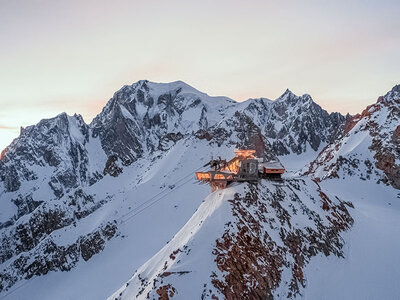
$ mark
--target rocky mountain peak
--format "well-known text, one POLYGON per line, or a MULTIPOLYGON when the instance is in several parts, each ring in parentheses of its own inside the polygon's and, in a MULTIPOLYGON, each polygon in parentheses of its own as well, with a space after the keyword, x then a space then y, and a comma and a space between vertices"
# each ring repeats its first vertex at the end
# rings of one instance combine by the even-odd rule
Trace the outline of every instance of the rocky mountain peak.
POLYGON ((276 99, 277 100, 283 101, 288 100, 295 98, 297 98, 297 94, 296 96, 291 90, 287 88, 281 96, 276 99))
POLYGON ((395 85, 392 89, 391 92, 395 92, 400 93, 400 84, 395 85))
MULTIPOLYGON (((394 102, 395 105, 400 105, 400 84, 396 85, 387 93, 382 97, 382 100, 386 102, 394 102)), ((378 100, 379 102, 379 99, 378 100)))
POLYGON ((298 96, 288 89, 286 89, 286 91, 279 97, 275 100, 276 104, 275 105, 279 106, 283 103, 292 106, 304 107, 309 106, 313 104, 315 104, 312 98, 309 94, 305 94, 301 96, 298 96))

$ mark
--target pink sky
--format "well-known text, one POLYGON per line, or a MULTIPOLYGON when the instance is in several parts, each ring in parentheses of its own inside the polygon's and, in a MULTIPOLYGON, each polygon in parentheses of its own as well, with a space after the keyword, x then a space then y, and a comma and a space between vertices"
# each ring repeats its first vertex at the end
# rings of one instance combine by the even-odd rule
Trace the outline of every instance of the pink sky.
POLYGON ((329 111, 357 113, 400 81, 400 17, 399 1, 322 1, 316 0, 300 1, 130 1, 0 0, 0 105, 0 149, 4 148, 18 135, 19 127, 37 123, 40 119, 54 116, 63 111, 82 114, 88 123, 98 113, 112 94, 122 86, 143 79, 159 82, 181 80, 210 95, 226 95, 238 101, 256 97, 277 98, 287 87, 297 94, 310 93, 317 103, 329 111))

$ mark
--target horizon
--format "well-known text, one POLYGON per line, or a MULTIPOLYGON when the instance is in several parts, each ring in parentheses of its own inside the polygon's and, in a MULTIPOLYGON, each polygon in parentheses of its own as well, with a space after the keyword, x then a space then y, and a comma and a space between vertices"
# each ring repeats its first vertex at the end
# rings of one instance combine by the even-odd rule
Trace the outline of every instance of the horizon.
POLYGON ((110 3, 106 1, 67 1, 33 0, 1 1, 2 7, 0 14, 0 35, 2 39, 0 78, 0 151, 19 135, 20 128, 36 124, 42 119, 54 117, 62 112, 81 114, 87 124, 97 115, 115 92, 125 85, 146 78, 153 82, 170 82, 180 80, 211 96, 226 96, 239 102, 252 98, 277 99, 287 87, 297 95, 310 94, 315 102, 329 112, 357 114, 398 83, 400 76, 400 63, 397 56, 400 51, 400 38, 392 28, 400 28, 400 4, 395 0, 377 1, 336 1, 332 3, 321 3, 317 1, 280 2, 255 0, 247 3, 223 0, 217 3, 210 1, 200 3, 188 1, 175 0, 165 3, 150 0, 146 2, 121 0, 110 3))

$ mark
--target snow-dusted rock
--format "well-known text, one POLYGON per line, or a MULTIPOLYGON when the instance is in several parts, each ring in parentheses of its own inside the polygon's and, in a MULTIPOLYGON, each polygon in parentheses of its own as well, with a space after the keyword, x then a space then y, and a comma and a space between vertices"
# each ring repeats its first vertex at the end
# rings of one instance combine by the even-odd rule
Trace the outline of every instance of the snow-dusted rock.
POLYGON ((339 139, 333 143, 326 146, 321 152, 316 160, 311 163, 307 173, 311 174, 319 180, 327 178, 338 178, 343 179, 351 176, 355 176, 367 180, 372 180, 389 184, 400 190, 400 141, 399 137, 400 129, 400 85, 397 85, 383 97, 379 97, 376 103, 367 107, 361 114, 356 115, 347 121, 345 134, 339 139))

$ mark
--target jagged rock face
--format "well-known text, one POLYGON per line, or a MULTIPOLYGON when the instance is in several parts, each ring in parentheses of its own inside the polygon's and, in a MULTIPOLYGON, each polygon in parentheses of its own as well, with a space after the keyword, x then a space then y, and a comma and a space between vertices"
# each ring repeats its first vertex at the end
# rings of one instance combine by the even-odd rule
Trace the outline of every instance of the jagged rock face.
POLYGON ((74 267, 81 257, 86 261, 95 254, 103 250, 106 242, 116 235, 117 227, 115 223, 102 224, 93 232, 78 235, 75 242, 67 245, 54 239, 54 233, 60 230, 71 231, 80 220, 88 216, 107 203, 107 199, 98 200, 94 196, 86 194, 81 188, 72 193, 57 200, 35 203, 36 208, 24 218, 18 220, 2 229, 0 239, 0 265, 4 263, 1 270, 0 292, 11 287, 18 281, 24 278, 28 279, 32 277, 46 274, 50 271, 66 271, 74 267))
POLYGON ((28 216, 21 221, 16 222, 15 226, 8 226, 2 231, 0 249, 1 249, 0 264, 14 256, 22 252, 29 251, 34 248, 45 238, 54 231, 68 226, 92 213, 106 203, 106 200, 96 201, 94 197, 90 195, 86 195, 82 190, 77 190, 72 194, 57 201, 40 203, 28 216))
POLYGON ((314 103, 309 95, 305 95, 298 97, 288 90, 280 97, 274 101, 262 98, 258 99, 251 99, 246 102, 239 105, 237 109, 231 116, 227 116, 218 123, 207 130, 203 128, 199 130, 196 134, 199 138, 204 138, 221 145, 228 140, 240 146, 251 144, 252 148, 256 144, 253 138, 258 137, 258 140, 263 140, 266 147, 266 155, 271 158, 292 153, 301 154, 309 150, 318 151, 321 145, 329 143, 342 134, 344 129, 346 118, 338 113, 333 113, 329 114, 318 105, 314 103), (233 132, 237 133, 232 137, 233 132))
POLYGON ((139 138, 144 135, 144 129, 138 124, 137 124, 133 118, 125 118, 123 112, 125 108, 119 105, 116 99, 112 99, 105 108, 110 111, 102 111, 108 114, 110 127, 105 127, 98 119, 94 120, 93 137, 97 137, 99 134, 103 148, 108 155, 114 155, 118 154, 126 165, 130 164, 138 157, 142 156, 144 150, 141 142, 139 138))
POLYGON ((118 177, 118 175, 122 173, 123 169, 122 167, 123 167, 118 156, 114 154, 108 157, 103 173, 105 175, 109 174, 109 175, 114 177, 118 177))
POLYGON ((181 298, 222 299, 258 299, 291 298, 301 295, 302 289, 307 285, 303 270, 312 257, 321 253, 326 256, 333 255, 342 257, 343 240, 340 234, 352 226, 353 220, 349 212, 353 204, 326 194, 317 183, 301 180, 291 180, 278 185, 264 180, 257 185, 245 184, 230 188, 225 192, 216 192, 206 200, 181 231, 158 253, 135 273, 131 280, 108 299, 151 299, 160 296, 170 300, 175 295, 181 298), (191 286, 189 291, 185 286, 191 286))
POLYGON ((25 251, 14 258, 12 262, 1 271, 0 284, 0 292, 4 290, 6 291, 18 281, 22 279, 29 279, 35 276, 45 275, 51 271, 69 271, 82 259, 86 261, 104 249, 105 243, 115 236, 117 232, 116 224, 112 223, 108 223, 101 226, 95 231, 84 236, 80 236, 74 243, 66 245, 58 245, 50 236, 45 239, 36 247, 29 251, 25 251))
POLYGON ((307 173, 312 175, 320 180, 326 178, 344 178, 347 176, 357 176, 363 179, 387 183, 400 190, 400 145, 398 137, 400 117, 400 87, 396 86, 384 96, 379 98, 375 104, 369 106, 361 113, 348 120, 346 127, 347 131, 345 135, 336 142, 329 145, 321 152, 316 160, 312 162, 307 173))
POLYGON ((56 197, 61 197, 65 192, 77 187, 88 182, 94 175, 89 172, 88 167, 89 156, 85 146, 89 140, 89 128, 84 122, 81 116, 77 115, 70 117, 65 114, 62 114, 52 119, 43 120, 37 125, 28 127, 22 130, 20 137, 15 140, 4 152, 0 161, 0 184, 3 183, 6 192, 13 192, 18 191, 22 183, 26 182, 43 180, 42 175, 44 170, 47 182, 53 191, 56 197))
POLYGON ((167 150, 179 140, 200 129, 204 129, 214 124, 224 116, 226 110, 233 106, 235 102, 227 98, 220 97, 213 99, 181 82, 176 82, 169 84, 157 84, 146 81, 141 81, 131 86, 126 86, 117 92, 98 116, 93 121, 91 125, 94 137, 100 136, 103 148, 107 155, 118 155, 124 165, 129 165, 134 161, 157 150, 167 150))
MULTIPOLYGON (((93 121, 91 125, 94 137, 99 136, 107 156, 118 155, 124 165, 128 165, 139 158, 158 150, 168 150, 176 141, 196 132, 200 135, 212 131, 215 142, 221 145, 223 141, 229 140, 232 131, 239 129, 233 119, 243 118, 247 116, 252 124, 263 137, 271 145, 274 155, 284 155, 292 153, 302 154, 309 147, 316 152, 322 143, 328 143, 341 133, 344 127, 345 117, 337 113, 329 114, 311 100, 309 94, 299 97, 288 91, 275 101, 264 99, 251 99, 244 103, 236 103, 232 100, 222 97, 212 98, 180 82, 168 84, 157 84, 146 81, 139 81, 138 83, 124 87, 116 93, 103 110, 93 121)), ((237 136, 242 142, 246 137, 237 136)), ((234 139, 229 143, 235 143, 234 139)))
POLYGON ((255 149, 257 157, 264 157, 268 159, 278 159, 267 139, 262 135, 260 127, 255 124, 252 118, 245 114, 237 111, 231 118, 226 118, 222 121, 206 130, 202 129, 196 132, 195 136, 200 139, 206 139, 212 145, 216 144, 219 148, 223 145, 228 147, 232 146, 239 149, 255 149))
POLYGON ((300 154, 306 151, 308 147, 315 151, 319 149, 321 145, 329 143, 342 133, 345 121, 345 117, 338 113, 333 113, 329 114, 313 101, 310 95, 297 96, 288 90, 276 100, 272 101, 265 99, 255 99, 244 109, 244 113, 248 114, 260 128, 263 134, 272 146, 274 152, 278 155, 284 155, 292 153, 300 154))

